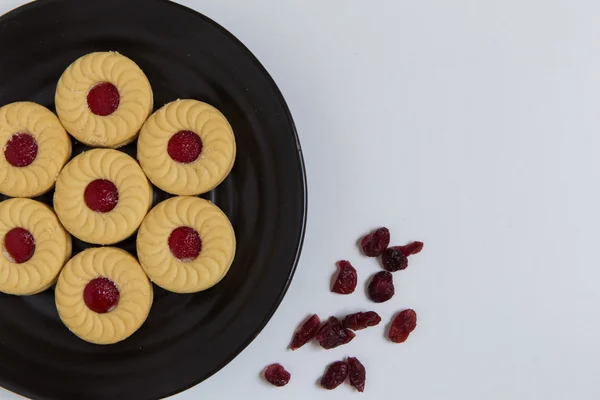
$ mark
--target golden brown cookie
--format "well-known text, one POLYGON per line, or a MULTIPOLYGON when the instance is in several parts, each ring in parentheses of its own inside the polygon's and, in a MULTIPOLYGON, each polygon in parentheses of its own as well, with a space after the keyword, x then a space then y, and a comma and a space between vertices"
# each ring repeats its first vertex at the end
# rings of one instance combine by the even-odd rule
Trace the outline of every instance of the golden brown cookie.
POLYGON ((2 255, 0 255, 0 291, 10 294, 21 295, 35 294, 44 290, 53 285, 60 271, 71 255, 71 237, 61 225, 53 211, 47 206, 35 200, 17 198, 6 200, 0 203, 0 237, 2 237, 2 255))
POLYGON ((180 293, 189 293, 205 290, 217 284, 227 273, 234 259, 236 243, 233 227, 227 217, 218 207, 203 199, 195 197, 181 196, 168 199, 160 203, 150 211, 140 227, 137 238, 137 251, 140 262, 145 272, 153 282, 167 290, 180 293))
POLYGON ((94 147, 105 147, 118 148, 134 140, 153 107, 153 95, 151 86, 144 72, 130 59, 116 52, 96 52, 82 56, 70 65, 63 73, 57 85, 55 100, 57 113, 62 123, 69 133, 81 142, 94 147))
POLYGON ((114 244, 131 236, 139 226, 151 206, 152 198, 152 188, 137 162, 131 157, 121 151, 109 149, 93 149, 75 157, 65 167, 57 180, 54 201, 55 211, 66 229, 79 239, 93 244, 114 244))
POLYGON ((0 158, 0 193, 13 197, 33 197, 43 194, 52 188, 60 171, 71 155, 71 141, 57 117, 49 110, 38 104, 30 102, 17 102, 0 107, 0 144, 3 150, 3 154, 0 158))
POLYGON ((124 340, 140 328, 148 316, 153 300, 153 288, 136 259, 124 250, 110 247, 87 249, 73 257, 66 265, 59 277, 55 292, 55 300, 59 315, 64 324, 76 335, 86 341, 97 344, 111 344, 124 340))
POLYGON ((231 127, 224 115, 211 105, 195 100, 177 100, 166 105, 151 115, 141 129, 138 145, 138 158, 145 173, 156 186, 169 193, 181 195, 195 195, 210 191, 222 182, 232 169, 236 154, 235 138, 231 127))

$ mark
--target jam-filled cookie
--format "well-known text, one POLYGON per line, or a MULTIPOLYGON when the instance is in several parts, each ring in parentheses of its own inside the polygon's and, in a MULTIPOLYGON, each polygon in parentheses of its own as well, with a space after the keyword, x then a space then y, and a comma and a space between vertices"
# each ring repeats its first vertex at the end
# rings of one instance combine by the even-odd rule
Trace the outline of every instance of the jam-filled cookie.
POLYGON ((137 238, 137 254, 143 269, 153 282, 167 290, 180 293, 189 293, 205 290, 217 284, 227 273, 234 259, 236 243, 233 227, 227 217, 218 207, 203 199, 195 197, 181 196, 163 201, 151 210, 140 227, 137 238))
POLYGON ((148 316, 153 300, 153 288, 136 259, 124 250, 110 247, 87 249, 73 257, 65 266, 58 279, 55 294, 55 300, 60 318, 70 331, 85 341, 97 344, 111 344, 124 340, 140 328, 148 316))
POLYGON ((49 207, 35 200, 18 198, 6 200, 0 203, 0 238, 2 238, 2 255, 0 255, 0 292, 17 295, 26 295, 38 293, 53 285, 59 273, 71 255, 71 237, 61 225, 57 217, 49 207))
POLYGON ((57 113, 62 123, 69 133, 81 142, 94 147, 120 147, 134 140, 145 120, 152 111, 153 105, 153 92, 147 77, 134 61, 116 52, 95 52, 83 56, 75 61, 64 71, 57 85, 55 100, 57 113))
POLYGON ((96 244, 114 244, 131 236, 139 226, 151 206, 152 198, 152 188, 137 162, 125 153, 110 149, 94 149, 76 156, 66 165, 57 180, 54 198, 54 208, 63 225, 71 234, 84 241, 96 244))
POLYGON ((33 197, 43 194, 52 188, 60 171, 71 155, 71 141, 57 117, 49 110, 38 104, 30 102, 17 102, 0 107, 0 144, 4 153, 0 156, 0 193, 13 197, 33 197))
POLYGON ((138 144, 138 158, 143 169, 148 177, 156 186, 169 193, 181 195, 195 195, 210 191, 223 181, 232 169, 235 160, 236 150, 235 138, 231 127, 224 115, 211 105, 195 100, 177 100, 166 105, 151 115, 141 129, 138 144))

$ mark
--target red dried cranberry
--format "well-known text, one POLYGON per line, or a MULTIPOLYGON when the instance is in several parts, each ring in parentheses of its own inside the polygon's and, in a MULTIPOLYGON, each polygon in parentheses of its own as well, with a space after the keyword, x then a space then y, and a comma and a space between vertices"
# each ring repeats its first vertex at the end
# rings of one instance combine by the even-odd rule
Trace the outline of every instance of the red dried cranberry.
POLYGON ((321 326, 316 335, 316 339, 323 348, 327 349, 331 349, 347 343, 354 338, 353 332, 344 328, 339 320, 335 317, 331 317, 321 326))
POLYGON ((85 304, 87 305, 89 309, 97 313, 106 313, 112 311, 118 304, 120 296, 120 292, 114 283, 109 279, 105 277, 98 277, 88 282, 84 289, 83 296, 85 304))
POLYGON ((301 347, 307 343, 314 338, 318 330, 321 323, 320 319, 315 313, 296 331, 292 340, 290 347, 291 350, 295 350, 301 347))
POLYGON ((390 328, 389 335, 390 340, 396 343, 402 343, 406 341, 410 333, 416 328, 417 320, 417 316, 415 311, 411 309, 406 309, 397 314, 393 320, 390 328))
POLYGON ((414 255, 420 253, 422 250, 424 245, 423 242, 417 241, 413 242, 412 242, 407 245, 403 246, 396 246, 393 248, 399 249, 406 256, 414 255))
POLYGON ((384 250, 388 247, 390 240, 390 234, 388 228, 382 227, 371 233, 363 237, 361 241, 361 246, 364 254, 370 257, 376 257, 382 254, 384 250))
POLYGON ((202 247, 202 241, 197 231, 191 227, 181 226, 173 230, 169 236, 168 243, 169 248, 173 256, 181 261, 185 262, 194 260, 200 254, 202 247))
POLYGON ((377 313, 373 311, 367 312, 360 312, 348 315, 344 318, 343 323, 344 328, 353 330, 355 331, 378 325, 381 321, 380 317, 377 313))
POLYGON ((321 385, 324 389, 333 390, 345 381, 348 374, 348 367, 345 361, 339 361, 333 363, 329 365, 325 373, 321 379, 321 385))
POLYGON ((276 363, 270 365, 265 369, 264 374, 266 380, 273 385, 278 387, 282 387, 288 384, 292 375, 287 371, 284 368, 281 364, 276 363))
POLYGON ((343 344, 347 344, 348 343, 353 339, 354 339, 356 335, 355 334, 352 330, 346 329, 345 330, 346 338, 343 343, 343 344))
POLYGON ((202 151, 203 145, 201 138, 194 132, 187 130, 183 130, 174 134, 170 139, 167 146, 167 151, 169 155, 174 161, 185 164, 195 161, 200 155, 202 151))
POLYGON ((35 240, 32 234, 24 228, 16 227, 7 232, 4 238, 3 245, 5 252, 9 257, 12 262, 20 264, 25 262, 32 258, 36 247, 35 240))
POLYGON ((351 385, 355 387, 359 392, 363 392, 365 387, 366 379, 366 370, 364 366, 357 358, 353 357, 348 357, 347 361, 349 369, 349 378, 351 385))
POLYGON ((104 213, 112 211, 116 206, 118 202, 119 196, 118 190, 114 183, 105 179, 96 179, 87 185, 84 191, 84 200, 88 208, 95 212, 104 213))
POLYGON ((36 139, 31 134, 22 132, 20 133, 14 133, 8 141, 5 147, 4 154, 8 163, 15 167, 24 167, 30 165, 36 159, 38 152, 38 145, 36 139))
POLYGON ((331 291, 340 294, 349 294, 353 293, 357 285, 357 272, 355 268, 351 265, 349 261, 342 260, 337 263, 339 268, 339 272, 337 277, 334 283, 331 291))
POLYGON ((395 292, 392 274, 387 271, 382 271, 375 274, 372 279, 368 287, 368 292, 370 297, 374 302, 379 303, 387 301, 392 298, 395 292))
POLYGON ((111 114, 117 110, 120 102, 120 95, 116 86, 109 82, 101 82, 92 87, 88 93, 87 98, 87 103, 89 108, 92 113, 101 116, 106 116, 111 114))
POLYGON ((388 247, 384 252, 382 256, 382 263, 384 268, 388 271, 393 272, 406 269, 408 265, 408 259, 406 255, 402 251, 396 247, 388 247))

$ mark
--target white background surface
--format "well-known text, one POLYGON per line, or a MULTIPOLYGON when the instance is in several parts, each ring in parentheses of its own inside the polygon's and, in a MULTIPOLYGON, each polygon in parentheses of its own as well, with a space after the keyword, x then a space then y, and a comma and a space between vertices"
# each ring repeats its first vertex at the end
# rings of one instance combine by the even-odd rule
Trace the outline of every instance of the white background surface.
MULTIPOLYGON (((600 5, 597 1, 487 0, 326 0, 182 0, 222 24, 248 46, 277 81, 294 115, 305 155, 309 186, 309 220, 303 254, 290 290, 270 323, 249 347, 217 375, 173 399, 407 399, 416 400, 599 399, 600 327, 598 316, 600 277, 598 250, 600 234, 600 5), (417 239, 425 241, 424 253, 411 259, 409 269, 395 274, 397 295, 381 306, 367 301, 362 285, 380 266, 359 254, 354 242, 365 232, 382 224, 391 228, 393 245, 417 239), (285 349, 298 322, 314 311, 323 317, 368 309, 377 310, 385 322, 360 333, 352 343, 327 352, 311 345, 293 353, 285 349), (327 364, 347 356, 356 356, 367 366, 367 386, 364 395, 355 394, 348 384, 328 393, 315 384, 327 364), (395 345, 383 339, 384 329, 394 312, 409 307, 417 310, 420 324, 405 344, 395 345), (350 259, 358 269, 360 286, 354 295, 342 296, 328 292, 337 259, 350 259), (272 388, 258 377, 262 368, 272 362, 282 362, 293 375, 291 383, 283 389, 272 388)), ((0 12, 18 5, 21 1, 5 1, 0 12)), ((16 398, 3 391, 3 398, 16 398)))

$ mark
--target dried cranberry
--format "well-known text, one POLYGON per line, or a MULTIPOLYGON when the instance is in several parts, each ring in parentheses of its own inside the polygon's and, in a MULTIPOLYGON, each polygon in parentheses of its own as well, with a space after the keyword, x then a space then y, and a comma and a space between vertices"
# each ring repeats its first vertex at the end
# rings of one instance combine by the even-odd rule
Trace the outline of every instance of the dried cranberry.
POLYGON ((390 234, 388 228, 382 227, 371 233, 363 237, 360 244, 365 255, 372 257, 376 257, 382 254, 384 250, 388 247, 390 240, 390 234))
POLYGON ((284 368, 281 364, 276 363, 268 366, 265 370, 264 375, 266 380, 273 385, 278 387, 282 387, 288 384, 292 375, 287 371, 284 368))
POLYGON ((349 369, 349 378, 351 385, 355 387, 359 392, 363 392, 365 387, 366 377, 366 370, 364 366, 357 358, 353 357, 348 357, 347 361, 349 369))
POLYGON ((314 338, 318 330, 321 323, 320 319, 315 313, 296 331, 292 340, 290 347, 291 350, 295 350, 301 347, 307 343, 313 338, 314 338))
POLYGON ((402 343, 406 341, 410 333, 416 328, 417 320, 417 316, 415 311, 411 309, 406 309, 397 314, 393 320, 389 333, 390 340, 396 343, 402 343))
POLYGON ((348 343, 353 339, 355 338, 356 334, 352 331, 348 329, 345 329, 346 338, 343 343, 343 344, 347 344, 348 343))
POLYGON ((367 312, 360 312, 348 315, 344 318, 343 323, 344 328, 353 330, 355 331, 378 325, 381 321, 380 317, 377 313, 373 311, 367 312))
POLYGON ((351 265, 349 261, 342 260, 338 262, 339 272, 337 277, 334 283, 331 291, 340 294, 348 294, 353 293, 357 285, 357 272, 355 268, 351 265))
POLYGON ((348 374, 348 366, 346 362, 342 361, 338 361, 333 363, 329 365, 326 371, 321 380, 321 385, 324 389, 333 390, 345 381, 348 374))
POLYGON ((382 263, 384 268, 388 271, 393 272, 406 269, 408 265, 408 259, 406 255, 402 251, 396 247, 388 247, 384 252, 382 256, 382 263))
POLYGON ((397 249, 401 251, 406 257, 420 253, 422 250, 424 245, 423 242, 417 241, 416 241, 404 246, 396 246, 392 248, 397 249))
POLYGON ((368 287, 368 292, 371 299, 375 302, 379 303, 387 301, 392 298, 395 292, 392 275, 389 271, 382 271, 375 274, 372 279, 368 287))
POLYGON ((335 317, 331 317, 321 326, 316 335, 316 339, 323 348, 327 349, 331 349, 347 343, 353 339, 355 335, 352 331, 344 328, 339 320, 335 317))

